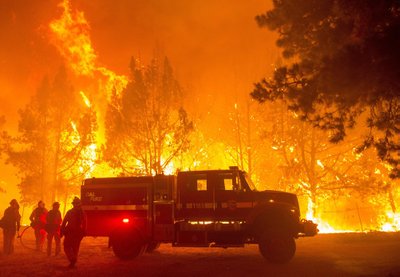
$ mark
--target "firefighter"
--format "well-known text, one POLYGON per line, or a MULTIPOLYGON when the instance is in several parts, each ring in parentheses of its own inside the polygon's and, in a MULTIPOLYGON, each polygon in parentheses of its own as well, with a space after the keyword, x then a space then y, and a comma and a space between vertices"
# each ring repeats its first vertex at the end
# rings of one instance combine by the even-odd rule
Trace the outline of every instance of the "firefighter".
POLYGON ((54 208, 47 213, 46 220, 47 242, 47 255, 51 257, 52 247, 52 246, 53 237, 56 245, 55 250, 55 256, 59 255, 60 249, 60 228, 62 221, 62 219, 61 214, 59 210, 60 205, 58 202, 54 202, 52 207, 54 208))
POLYGON ((10 203, 10 207, 5 210, 4 215, 1 221, 3 230, 3 253, 8 256, 14 252, 14 242, 16 233, 19 232, 20 226, 20 221, 21 217, 19 213, 19 205, 16 199, 12 199, 10 203))
POLYGON ((64 241, 64 251, 70 263, 68 268, 73 268, 77 262, 77 258, 81 241, 85 234, 86 230, 86 217, 82 209, 81 204, 81 200, 77 197, 75 197, 72 202, 73 208, 69 210, 66 214, 61 227, 61 234, 65 236, 64 241))
POLYGON ((46 222, 47 210, 45 207, 45 203, 43 201, 39 201, 38 203, 38 207, 34 209, 30 217, 31 225, 34 228, 36 241, 36 250, 38 251, 42 251, 46 235, 45 226, 46 222))

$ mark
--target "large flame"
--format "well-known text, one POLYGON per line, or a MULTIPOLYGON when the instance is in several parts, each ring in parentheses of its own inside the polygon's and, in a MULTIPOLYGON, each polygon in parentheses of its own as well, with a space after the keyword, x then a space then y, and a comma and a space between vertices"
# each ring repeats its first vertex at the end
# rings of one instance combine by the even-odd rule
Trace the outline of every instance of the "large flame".
MULTIPOLYGON (((84 147, 81 152, 80 157, 79 171, 85 178, 89 178, 95 167, 97 159, 97 144, 96 146, 95 142, 84 147)), ((72 143, 76 146, 77 145, 81 142, 81 136, 77 128, 75 123, 72 121, 70 123, 73 131, 70 135, 70 139, 72 143)))
POLYGON ((309 197, 308 201, 306 217, 307 220, 312 220, 313 222, 318 224, 319 233, 330 233, 347 232, 343 230, 337 230, 334 228, 328 223, 324 221, 319 218, 315 217, 314 212, 314 204, 309 197))
MULTIPOLYGON (((90 35, 90 27, 85 17, 83 12, 72 9, 71 4, 69 0, 64 0, 59 4, 62 9, 62 13, 60 17, 52 21, 49 26, 51 41, 65 60, 72 72, 78 76, 84 76, 98 81, 99 91, 108 98, 114 90, 118 94, 125 88, 128 82, 127 76, 117 74, 114 72, 99 64, 96 52, 92 46, 90 35)), ((213 167, 226 168, 225 163, 228 162, 226 153, 230 151, 228 147, 224 145, 214 151, 203 151, 203 146, 198 147, 197 153, 192 153, 193 159, 199 155, 210 155, 205 161, 197 160, 193 160, 189 161, 190 166, 185 166, 179 163, 179 169, 195 168, 201 166, 205 168, 213 167), (212 158, 216 162, 207 164, 212 158), (214 153, 219 153, 217 158, 214 153)), ((321 233, 352 232, 346 228, 342 228, 324 220, 313 213, 315 204, 308 198, 306 218, 313 221, 318 224, 318 228, 321 233)), ((98 145, 92 144, 85 148, 82 152, 83 163, 80 170, 89 167, 89 171, 85 173, 85 177, 90 177, 96 167, 100 167, 100 176, 107 176, 105 169, 96 164, 98 145)), ((380 219, 376 231, 400 231, 400 214, 387 211, 380 219)), ((97 102, 93 103, 84 91, 79 91, 85 105, 90 109, 98 108, 97 102)), ((70 141, 75 144, 80 143, 80 135, 74 122, 71 122, 71 126, 74 131, 70 141)), ((171 161, 164 170, 164 174, 174 174, 178 165, 171 161)), ((322 169, 326 168, 324 164, 320 159, 315 162, 322 169)), ((357 159, 361 158, 363 154, 355 154, 357 159)), ((290 147, 289 151, 294 152, 294 147, 290 147)), ((375 174, 381 174, 378 168, 375 174)), ((278 146, 272 146, 273 149, 277 150, 278 146)), ((235 111, 239 106, 235 103, 235 111)), ((163 162, 168 158, 163 157, 163 162)), ((102 125, 102 119, 98 122, 102 125)), ((89 96, 94 95, 89 93, 89 96)))
POLYGON ((95 65, 97 57, 91 45, 89 34, 89 26, 82 12, 78 12, 72 13, 69 0, 64 0, 60 5, 63 9, 63 14, 60 18, 50 23, 50 28, 54 36, 54 44, 67 61, 69 66, 79 75, 87 75, 92 76, 96 69, 95 65))
POLYGON ((319 233, 339 233, 362 232, 376 231, 387 232, 396 232, 400 231, 400 213, 396 213, 391 211, 387 211, 379 217, 376 223, 376 227, 366 230, 358 230, 346 228, 343 228, 339 226, 333 226, 328 222, 315 215, 314 214, 314 204, 309 197, 307 204, 306 219, 311 220, 318 225, 319 233))
POLYGON ((96 73, 106 78, 104 90, 109 95, 114 89, 118 94, 125 88, 128 81, 126 76, 116 74, 112 71, 104 67, 98 65, 97 55, 93 49, 89 33, 90 31, 90 27, 85 17, 83 12, 77 11, 72 11, 70 1, 68 0, 63 0, 60 6, 63 10, 61 17, 51 22, 49 26, 51 33, 51 40, 72 70, 79 76, 84 76, 95 77, 96 73))
MULTIPOLYGON (((50 36, 52 44, 56 47, 65 60, 68 66, 76 76, 84 76, 95 79, 99 87, 99 92, 108 98, 114 90, 118 94, 126 87, 128 80, 127 76, 119 75, 108 69, 98 64, 97 56, 91 42, 90 35, 90 27, 82 11, 72 10, 71 5, 69 0, 63 0, 59 5, 62 9, 62 13, 60 17, 54 20, 49 24, 50 36)), ((99 148, 95 143, 83 149, 82 154, 83 163, 81 170, 87 167, 91 167, 90 171, 85 173, 85 177, 90 177, 90 174, 95 170, 97 155, 97 149, 99 148)), ((83 91, 79 91, 83 101, 88 108, 92 109, 93 105, 88 96, 83 91)), ((103 137, 102 130, 104 130, 104 126, 102 126, 102 120, 99 120, 100 125, 99 130, 96 135, 96 139, 99 143, 103 137)), ((74 122, 71 122, 75 131, 75 140, 79 139, 79 134, 74 126, 74 122)), ((102 97, 97 97, 97 99, 105 99, 102 97)), ((101 116, 102 112, 100 109, 99 113, 101 116)))
POLYGON ((389 211, 387 211, 385 216, 381 223, 381 231, 389 232, 393 232, 400 231, 400 213, 396 213, 389 211))

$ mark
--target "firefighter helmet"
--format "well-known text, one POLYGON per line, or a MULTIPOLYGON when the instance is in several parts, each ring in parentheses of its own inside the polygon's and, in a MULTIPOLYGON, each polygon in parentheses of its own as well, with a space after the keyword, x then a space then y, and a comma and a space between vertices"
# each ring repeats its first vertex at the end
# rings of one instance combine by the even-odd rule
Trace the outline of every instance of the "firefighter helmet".
POLYGON ((74 197, 73 201, 72 202, 72 203, 75 207, 75 205, 80 205, 81 204, 81 200, 77 197, 74 197))

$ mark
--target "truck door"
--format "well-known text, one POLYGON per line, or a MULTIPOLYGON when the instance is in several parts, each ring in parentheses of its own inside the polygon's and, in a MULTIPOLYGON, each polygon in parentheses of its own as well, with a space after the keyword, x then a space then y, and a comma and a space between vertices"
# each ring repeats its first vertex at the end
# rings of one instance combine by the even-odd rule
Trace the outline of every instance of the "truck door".
POLYGON ((234 171, 227 171, 218 173, 214 182, 215 186, 215 220, 220 221, 238 221, 245 220, 247 214, 251 211, 253 206, 252 195, 250 192, 243 188, 242 181, 239 177, 238 172, 234 171))
POLYGON ((214 203, 213 188, 212 188, 209 176, 206 172, 182 172, 178 174, 178 194, 179 192, 177 207, 177 217, 180 219, 195 221, 212 221, 214 216, 214 203))

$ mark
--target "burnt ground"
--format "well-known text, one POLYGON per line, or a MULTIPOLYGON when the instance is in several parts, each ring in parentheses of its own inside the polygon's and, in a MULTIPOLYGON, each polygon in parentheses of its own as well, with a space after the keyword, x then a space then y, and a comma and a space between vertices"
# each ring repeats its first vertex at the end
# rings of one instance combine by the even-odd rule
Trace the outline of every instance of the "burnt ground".
MULTIPOLYGON (((216 248, 174 248, 166 244, 161 246, 158 250, 151 254, 146 254, 132 261, 121 261, 115 257, 111 249, 107 249, 107 238, 84 238, 81 249, 77 267, 73 269, 67 269, 67 261, 63 253, 58 257, 47 257, 44 253, 36 252, 28 248, 33 247, 34 240, 32 230, 28 229, 23 238, 24 248, 18 239, 15 244, 16 250, 12 256, 5 256, 0 253, 0 276, 129 276, 246 276, 396 276, 400 276, 400 233, 334 234, 321 234, 315 237, 307 238, 301 238, 297 240, 297 252, 294 258, 290 263, 282 265, 275 265, 267 263, 259 253, 257 245, 249 245, 243 248, 220 249, 216 248)), ((3 241, 1 233, 0 241, 3 241)))

